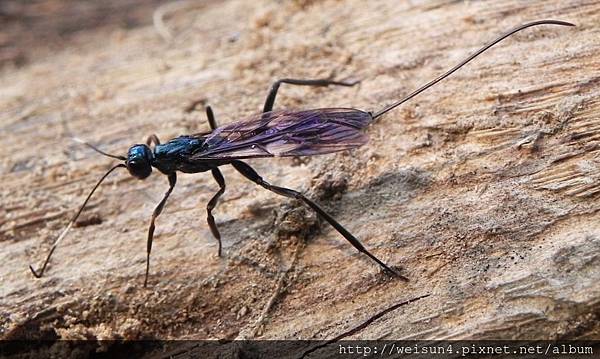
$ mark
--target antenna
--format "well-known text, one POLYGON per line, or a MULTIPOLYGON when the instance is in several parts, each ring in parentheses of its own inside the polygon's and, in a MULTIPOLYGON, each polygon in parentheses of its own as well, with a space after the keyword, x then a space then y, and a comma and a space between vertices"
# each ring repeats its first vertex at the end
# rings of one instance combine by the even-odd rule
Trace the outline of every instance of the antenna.
POLYGON ((109 154, 101 150, 87 142, 83 140, 76 137, 72 137, 72 140, 85 145, 97 152, 103 155, 113 158, 125 161, 127 158, 123 156, 109 154))
POLYGON ((53 244, 40 270, 36 271, 31 265, 29 267, 31 271, 36 278, 41 278, 53 253, 61 241, 76 221, 88 202, 95 191, 107 176, 116 169, 122 167, 126 167, 126 164, 118 164, 110 169, 110 170, 103 175, 93 188, 81 206, 78 211, 58 237, 53 244))

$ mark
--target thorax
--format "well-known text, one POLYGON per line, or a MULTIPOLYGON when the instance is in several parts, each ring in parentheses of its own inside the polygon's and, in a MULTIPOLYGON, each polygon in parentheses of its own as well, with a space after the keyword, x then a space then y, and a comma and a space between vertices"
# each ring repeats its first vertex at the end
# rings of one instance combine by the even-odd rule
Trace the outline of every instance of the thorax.
POLYGON ((209 161, 191 160, 192 154, 202 149, 204 145, 204 138, 192 136, 181 136, 170 140, 163 144, 156 145, 154 148, 154 160, 152 164, 157 169, 166 174, 176 171, 187 173, 194 173, 207 171, 217 166, 209 161))

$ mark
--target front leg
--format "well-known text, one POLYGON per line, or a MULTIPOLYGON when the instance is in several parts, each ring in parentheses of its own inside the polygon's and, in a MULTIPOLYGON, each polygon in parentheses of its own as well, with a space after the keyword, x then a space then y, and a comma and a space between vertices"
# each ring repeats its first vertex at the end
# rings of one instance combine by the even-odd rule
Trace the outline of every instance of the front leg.
POLYGON ((268 183, 247 164, 241 161, 237 160, 231 163, 235 169, 247 178, 268 190, 283 196, 300 200, 310 207, 322 217, 359 251, 369 257, 388 272, 405 281, 409 280, 391 268, 367 250, 358 239, 354 236, 318 205, 314 202, 310 200, 300 193, 291 189, 275 186, 268 183))
POLYGON ((225 180, 222 174, 218 168, 212 169, 212 174, 214 178, 220 187, 219 191, 211 198, 207 205, 207 221, 213 235, 217 239, 218 243, 218 256, 221 257, 222 247, 221 236, 215 222, 212 212, 218 202, 219 198, 224 192, 226 188, 225 180))
POLYGON ((146 141, 147 146, 151 146, 152 144, 157 145, 161 144, 160 143, 160 141, 157 135, 153 134, 149 136, 148 137, 146 141))
POLYGON ((148 231, 147 246, 146 274, 145 275, 144 287, 146 287, 148 279, 149 271, 150 255, 152 247, 154 230, 155 230, 155 219, 159 216, 163 209, 166 202, 174 187, 176 183, 176 173, 174 172, 168 175, 168 179, 170 187, 165 194, 163 198, 159 203, 153 212, 150 224, 148 231))

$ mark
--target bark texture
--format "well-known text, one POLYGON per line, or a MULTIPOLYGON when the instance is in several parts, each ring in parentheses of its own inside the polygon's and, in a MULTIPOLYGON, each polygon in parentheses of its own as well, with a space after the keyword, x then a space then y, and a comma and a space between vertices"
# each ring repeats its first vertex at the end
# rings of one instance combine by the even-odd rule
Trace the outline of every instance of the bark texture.
POLYGON ((36 7, 8 7, 5 13, 21 11, 17 20, 6 14, 6 30, 0 29, 2 58, 0 109, 1 160, 0 257, 0 338, 216 338, 307 339, 332 338, 396 303, 425 294, 431 295, 383 316, 350 338, 423 339, 598 338, 600 327, 600 56, 600 4, 596 1, 269 1, 181 2, 164 6, 159 2, 114 2, 97 20, 96 10, 73 2, 45 1, 36 7), (247 181, 230 167, 223 170, 228 188, 214 213, 223 238, 224 257, 216 258, 217 245, 206 224, 206 203, 218 189, 210 174, 182 175, 156 226, 149 288, 143 288, 146 233, 152 211, 169 184, 159 173, 139 182, 124 172, 112 176, 93 198, 81 219, 57 250, 44 279, 34 280, 27 264, 38 264, 100 175, 114 162, 67 138, 74 135, 120 155, 153 132, 164 139, 209 128, 201 104, 189 113, 184 110, 194 101, 212 105, 220 124, 238 120, 260 110, 270 84, 278 78, 324 78, 362 80, 356 88, 311 88, 282 85, 275 108, 353 107, 374 111, 430 80, 494 37, 520 23, 549 18, 576 22, 577 28, 542 26, 522 31, 474 61, 447 80, 368 127, 369 144, 351 152, 307 158, 254 160, 249 162, 271 183, 297 189, 317 200, 379 257, 402 270, 411 282, 393 280, 301 204, 275 195, 247 181), (165 22, 159 33, 151 21, 157 7, 165 22))

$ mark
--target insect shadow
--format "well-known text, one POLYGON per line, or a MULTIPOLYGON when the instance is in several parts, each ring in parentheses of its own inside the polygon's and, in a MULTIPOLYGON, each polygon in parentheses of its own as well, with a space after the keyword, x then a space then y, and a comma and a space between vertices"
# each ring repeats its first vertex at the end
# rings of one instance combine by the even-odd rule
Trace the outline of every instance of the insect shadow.
POLYGON ((274 185, 268 182, 243 160, 251 158, 298 156, 310 156, 347 150, 364 145, 369 140, 363 131, 370 123, 439 82, 497 43, 517 32, 533 26, 544 25, 575 26, 568 22, 553 20, 540 20, 521 25, 501 35, 449 70, 401 99, 374 113, 352 108, 323 108, 298 111, 286 110, 273 110, 274 103, 281 84, 305 86, 355 86, 358 82, 333 81, 328 79, 301 80, 297 79, 282 79, 273 83, 264 104, 262 113, 218 128, 211 106, 205 108, 211 131, 177 137, 162 144, 156 135, 149 136, 145 144, 136 144, 129 148, 127 156, 109 154, 88 143, 79 141, 103 155, 123 161, 106 172, 95 185, 77 212, 53 244, 41 268, 37 270, 30 266, 31 271, 36 278, 42 277, 52 255, 61 241, 76 221, 97 188, 108 175, 119 168, 126 168, 131 175, 139 179, 147 179, 154 167, 168 178, 169 188, 154 210, 148 230, 146 266, 144 287, 148 281, 151 252, 156 219, 160 214, 177 181, 177 172, 188 173, 210 172, 220 188, 207 203, 207 221, 213 235, 218 242, 218 256, 222 253, 221 236, 214 219, 212 212, 227 187, 219 166, 231 165, 246 178, 260 186, 279 195, 299 200, 316 212, 359 251, 369 257, 387 272, 402 280, 409 280, 397 271, 386 264, 364 247, 358 239, 316 203, 295 190, 274 185))

